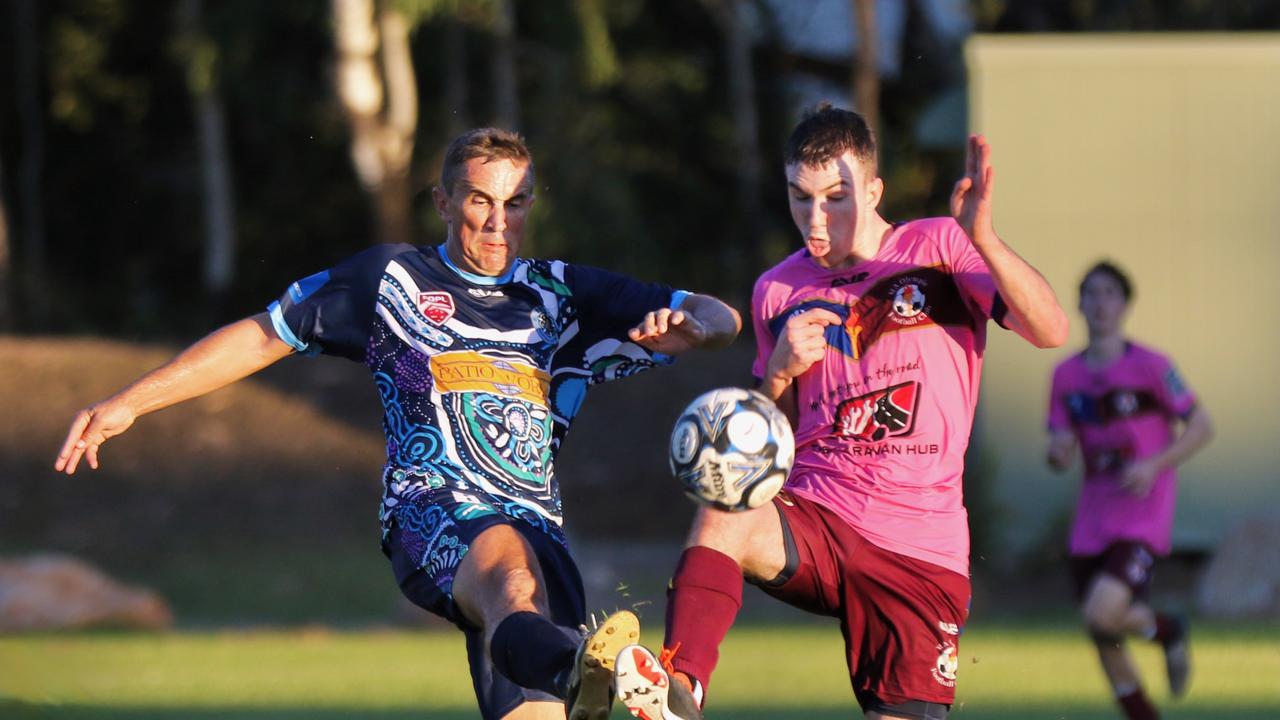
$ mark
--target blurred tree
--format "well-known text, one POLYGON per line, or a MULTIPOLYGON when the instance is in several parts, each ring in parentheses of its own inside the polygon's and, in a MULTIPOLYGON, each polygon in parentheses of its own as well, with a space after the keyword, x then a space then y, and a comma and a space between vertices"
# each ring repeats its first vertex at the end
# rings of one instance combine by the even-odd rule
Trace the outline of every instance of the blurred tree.
POLYGON ((418 121, 418 95, 415 73, 409 48, 409 25, 402 13, 389 3, 370 0, 332 0, 337 55, 335 76, 338 96, 349 120, 352 134, 351 155, 362 184, 373 195, 380 242, 413 243, 409 184, 409 174, 418 121))
POLYGON ((876 7, 876 0, 850 0, 856 27, 856 51, 852 59, 853 95, 855 107, 864 116, 872 130, 878 134, 881 130, 880 119, 880 95, 879 76, 876 7))
POLYGON ((33 324, 42 324, 50 311, 44 290, 47 274, 43 190, 45 144, 38 42, 40 35, 34 0, 16 0, 12 7, 17 60, 15 64, 17 104, 21 127, 22 145, 18 191, 21 219, 20 239, 23 259, 23 278, 16 285, 20 296, 19 303, 33 324))
POLYGON ((177 7, 177 22, 178 28, 175 52, 185 66, 187 83, 191 96, 196 124, 197 144, 202 183, 204 226, 204 244, 202 278, 204 288, 215 308, 222 305, 234 279, 235 239, 235 214, 231 164, 228 150, 224 104, 218 89, 219 67, 218 49, 205 30, 202 17, 203 7, 201 0, 183 0, 177 7))
POLYGON ((495 104, 494 125, 505 129, 518 131, 520 127, 520 106, 516 78, 516 18, 513 0, 494 0, 495 4, 493 15, 493 60, 492 69, 495 104))
POLYGON ((754 69, 752 59, 752 36, 745 16, 749 9, 745 0, 702 0, 722 34, 726 72, 728 76, 729 112, 733 122, 733 151, 738 165, 733 233, 742 243, 726 243, 721 256, 726 272, 732 277, 741 277, 761 267, 761 218, 760 195, 763 166, 760 149, 754 69))

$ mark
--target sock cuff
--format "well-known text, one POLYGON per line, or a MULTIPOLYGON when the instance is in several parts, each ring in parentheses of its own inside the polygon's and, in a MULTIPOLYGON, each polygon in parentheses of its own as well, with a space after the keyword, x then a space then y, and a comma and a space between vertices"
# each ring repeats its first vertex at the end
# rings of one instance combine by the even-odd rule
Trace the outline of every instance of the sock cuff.
POLYGON ((694 587, 720 592, 732 600, 739 609, 742 603, 743 577, 741 569, 736 561, 727 555, 716 550, 701 546, 688 547, 683 553, 671 581, 671 588, 694 587))

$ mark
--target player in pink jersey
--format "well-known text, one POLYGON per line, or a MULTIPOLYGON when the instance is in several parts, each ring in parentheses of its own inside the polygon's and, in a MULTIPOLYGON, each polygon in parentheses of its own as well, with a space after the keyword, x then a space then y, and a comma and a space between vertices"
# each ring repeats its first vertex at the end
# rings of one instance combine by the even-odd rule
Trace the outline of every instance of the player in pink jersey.
POLYGON ((1116 266, 1102 261, 1086 273, 1080 287, 1080 308, 1088 327, 1089 340, 1086 349, 1059 364, 1053 375, 1048 424, 1050 436, 1048 463, 1059 471, 1070 467, 1079 447, 1084 457, 1084 477, 1070 541, 1072 570, 1086 625, 1094 639, 1103 669, 1123 710, 1131 720, 1158 718, 1157 712, 1143 691, 1140 676, 1123 643, 1127 634, 1161 642, 1164 649, 1171 693, 1179 697, 1185 690, 1189 673, 1186 620, 1156 612, 1146 603, 1154 557, 1168 555, 1176 494, 1176 467, 1205 445, 1213 433, 1210 419, 1166 356, 1126 339, 1122 329, 1133 291, 1129 279, 1116 266), (1185 423, 1181 433, 1173 432, 1178 421, 1185 423))
POLYGON ((759 352, 754 368, 762 389, 788 414, 796 431, 797 457, 789 482, 773 503, 738 514, 700 507, 668 594, 666 649, 656 664, 665 665, 662 682, 637 685, 618 660, 618 696, 634 713, 652 720, 696 717, 650 700, 687 685, 701 702, 722 642, 740 606, 744 578, 788 604, 841 620, 853 690, 867 718, 944 718, 954 698, 959 642, 969 600, 967 523, 960 481, 978 387, 989 317, 1041 347, 1059 346, 1066 339, 1067 319, 1047 281, 997 237, 991 223, 993 177, 989 145, 978 135, 969 139, 966 172, 951 195, 952 216, 892 225, 876 212, 883 193, 873 135, 861 115, 822 104, 801 121, 788 140, 785 159, 791 213, 805 246, 759 278, 751 301, 759 352))

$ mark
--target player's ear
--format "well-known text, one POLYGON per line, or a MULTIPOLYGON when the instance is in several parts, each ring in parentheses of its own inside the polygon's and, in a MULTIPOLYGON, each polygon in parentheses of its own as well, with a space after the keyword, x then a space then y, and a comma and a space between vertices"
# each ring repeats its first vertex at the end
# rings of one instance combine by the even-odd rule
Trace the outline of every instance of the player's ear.
POLYGON ((879 203, 882 200, 884 185, 882 178, 878 177, 874 177, 869 180, 866 186, 866 194, 867 206, 871 209, 877 208, 879 203))
POLYGON ((449 200, 449 194, 440 186, 434 186, 432 192, 433 203, 440 217, 447 223, 448 219, 447 215, 449 200))

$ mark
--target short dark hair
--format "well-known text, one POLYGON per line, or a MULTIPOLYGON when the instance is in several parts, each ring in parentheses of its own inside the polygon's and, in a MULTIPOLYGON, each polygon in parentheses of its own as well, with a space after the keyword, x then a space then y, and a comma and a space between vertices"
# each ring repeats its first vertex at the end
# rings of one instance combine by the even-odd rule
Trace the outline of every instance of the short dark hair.
POLYGON ((784 151, 785 165, 801 164, 812 167, 818 167, 851 151, 870 175, 875 176, 878 164, 876 142, 873 132, 863 116, 856 112, 835 107, 825 101, 807 109, 788 139, 784 151))
POLYGON ((503 159, 522 162, 528 165, 530 178, 533 179, 533 164, 532 157, 523 137, 518 133, 497 128, 485 127, 470 130, 455 138, 446 149, 441 176, 441 184, 446 193, 452 193, 462 167, 468 161, 475 158, 483 158, 486 162, 503 159))
POLYGON ((1083 297, 1085 286, 1090 277, 1096 274, 1106 275, 1115 280, 1120 287, 1126 302, 1131 301, 1133 294, 1133 287, 1128 275, 1115 264, 1107 260, 1098 262, 1085 272, 1080 283, 1079 292, 1083 297))

